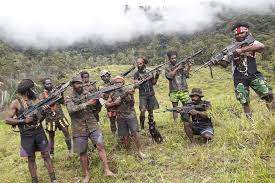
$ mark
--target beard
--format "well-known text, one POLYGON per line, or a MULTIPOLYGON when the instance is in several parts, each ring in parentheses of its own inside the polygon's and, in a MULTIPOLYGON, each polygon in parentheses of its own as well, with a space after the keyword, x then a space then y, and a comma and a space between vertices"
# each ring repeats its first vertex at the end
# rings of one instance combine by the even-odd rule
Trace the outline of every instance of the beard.
POLYGON ((78 87, 80 88, 75 88, 75 91, 80 94, 83 93, 84 90, 83 87, 78 87))
POLYGON ((27 96, 30 100, 34 100, 38 97, 36 97, 36 94, 33 90, 29 89, 31 90, 28 90, 26 96, 27 94, 27 96))
POLYGON ((51 86, 46 87, 45 85, 45 90, 50 91, 52 91, 53 87, 51 86))
POLYGON ((138 70, 142 71, 143 70, 145 69, 145 65, 141 66, 138 66, 138 70))

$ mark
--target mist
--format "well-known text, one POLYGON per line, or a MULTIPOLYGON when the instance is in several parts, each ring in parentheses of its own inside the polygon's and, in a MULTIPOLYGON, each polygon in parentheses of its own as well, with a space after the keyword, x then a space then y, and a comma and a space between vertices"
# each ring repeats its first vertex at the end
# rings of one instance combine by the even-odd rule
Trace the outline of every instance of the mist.
POLYGON ((254 14, 267 14, 274 13, 275 4, 274 0, 211 0, 185 0, 146 0, 100 0, 96 1, 90 0, 28 0, 24 1, 20 0, 3 1, 0 8, 0 39, 24 48, 32 47, 42 49, 56 48, 69 46, 77 42, 87 41, 100 42, 106 44, 113 44, 128 41, 142 35, 156 34, 163 33, 168 34, 172 33, 191 34, 209 27, 219 21, 216 15, 228 11, 242 12, 254 14))

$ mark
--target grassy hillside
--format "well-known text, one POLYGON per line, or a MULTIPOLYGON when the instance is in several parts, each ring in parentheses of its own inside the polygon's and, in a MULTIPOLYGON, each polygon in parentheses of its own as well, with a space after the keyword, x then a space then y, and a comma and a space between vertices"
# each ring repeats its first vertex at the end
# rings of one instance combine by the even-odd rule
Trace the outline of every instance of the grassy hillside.
MULTIPOLYGON (((182 122, 173 123, 171 113, 163 112, 166 106, 170 106, 168 95, 168 84, 166 80, 162 75, 155 89, 161 108, 155 112, 157 126, 165 139, 164 144, 154 144, 147 133, 143 133, 142 140, 145 152, 149 157, 142 162, 131 152, 127 152, 122 149, 114 149, 116 144, 116 140, 109 130, 109 122, 105 115, 105 109, 101 114, 101 124, 104 134, 106 150, 107 151, 111 169, 118 175, 114 178, 107 178, 103 176, 103 169, 96 151, 90 151, 90 164, 92 177, 91 182, 201 182, 205 183, 210 182, 272 182, 272 158, 274 171, 274 150, 272 142, 274 140, 275 118, 270 116, 263 102, 252 92, 251 100, 255 121, 247 121, 242 112, 241 107, 235 99, 232 81, 229 74, 220 69, 215 69, 215 79, 210 79, 209 71, 205 69, 191 77, 188 82, 190 87, 202 87, 204 91, 206 99, 211 101, 213 106, 212 114, 215 131, 215 138, 213 142, 208 145, 202 145, 200 139, 197 140, 199 145, 192 148, 188 147, 189 142, 183 131, 183 126, 182 122)), ((12 132, 9 126, 0 122, 0 182, 30 182, 26 160, 19 157, 19 134, 12 132)), ((56 150, 54 164, 59 182, 69 183, 78 182, 82 177, 82 170, 77 156, 70 158, 67 155, 66 145, 63 140, 62 133, 58 131, 56 141, 56 150)), ((47 172, 43 165, 42 159, 38 156, 38 174, 41 182, 48 182, 49 180, 47 172)), ((114 65, 107 68, 113 73, 117 74, 130 67, 114 65)), ((89 70, 95 80, 99 80, 98 74, 102 68, 94 68, 89 70)), ((273 79, 272 87, 275 88, 275 83, 273 79)))

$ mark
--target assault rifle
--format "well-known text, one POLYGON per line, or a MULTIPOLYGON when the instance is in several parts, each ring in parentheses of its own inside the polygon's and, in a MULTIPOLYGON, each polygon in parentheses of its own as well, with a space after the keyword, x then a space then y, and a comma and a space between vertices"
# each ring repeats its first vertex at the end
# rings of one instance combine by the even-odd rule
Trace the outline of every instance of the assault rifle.
POLYGON ((222 60, 223 60, 224 56, 226 56, 226 54, 229 58, 233 56, 236 50, 237 49, 245 45, 248 45, 254 42, 255 40, 255 39, 250 33, 244 40, 240 42, 236 42, 230 45, 225 48, 220 52, 214 56, 208 61, 204 63, 204 64, 193 71, 194 73, 201 69, 206 67, 210 67, 218 63, 222 60))
POLYGON ((157 71, 162 67, 168 63, 166 62, 164 63, 159 65, 154 68, 145 74, 145 76, 138 81, 138 82, 134 84, 134 88, 138 88, 140 85, 149 80, 153 78, 154 77, 153 73, 157 71))
MULTIPOLYGON (((53 89, 52 91, 47 98, 44 99, 34 105, 28 107, 22 114, 18 116, 18 119, 25 119, 27 115, 28 116, 36 117, 39 113, 41 113, 43 105, 44 106, 50 106, 57 102, 58 101, 63 98, 63 94, 70 84, 70 81, 67 81, 69 82, 60 85, 53 89)), ((24 132, 31 129, 35 127, 35 125, 38 125, 38 123, 36 124, 29 124, 31 125, 19 124, 18 126, 22 133, 23 132, 24 132), (26 128, 24 127, 25 125, 26 127, 26 128)), ((14 125, 13 128, 14 128, 18 125, 14 125)), ((41 122, 43 120, 41 120, 37 122, 41 122)))
POLYGON ((191 110, 196 109, 203 109, 207 106, 203 104, 199 105, 194 105, 194 104, 190 102, 191 103, 187 103, 183 106, 175 107, 171 108, 167 108, 166 111, 173 112, 177 112, 183 114, 188 114, 191 110))
POLYGON ((120 76, 125 77, 137 67, 134 65, 133 66, 124 72, 121 73, 120 76))
POLYGON ((184 64, 190 62, 191 59, 197 56, 203 52, 203 48, 202 50, 200 50, 191 55, 190 55, 181 61, 180 61, 173 66, 172 69, 173 70, 179 66, 179 65, 184 64))

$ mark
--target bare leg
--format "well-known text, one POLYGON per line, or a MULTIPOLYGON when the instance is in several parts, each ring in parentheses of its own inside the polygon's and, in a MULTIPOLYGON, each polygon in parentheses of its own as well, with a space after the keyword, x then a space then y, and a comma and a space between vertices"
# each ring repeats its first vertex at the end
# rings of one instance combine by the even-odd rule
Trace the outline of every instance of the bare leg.
POLYGON ((38 183, 37 172, 37 168, 35 158, 35 154, 31 155, 33 156, 28 156, 28 166, 30 174, 32 178, 32 183, 38 183))
POLYGON ((248 119, 252 119, 252 113, 250 108, 249 103, 245 103, 244 105, 243 103, 243 109, 245 114, 248 119))
POLYGON ((213 139, 213 134, 209 133, 210 132, 206 132, 201 135, 204 139, 205 141, 205 143, 206 143, 211 140, 213 139))
POLYGON ((116 123, 116 117, 111 117, 109 118, 110 122, 110 128, 112 133, 115 134, 117 130, 116 123))
MULTIPOLYGON (((176 111, 174 112, 173 113, 173 117, 175 123, 178 117, 178 113, 176 111)), ((178 105, 178 102, 172 102, 172 106, 175 107, 179 106, 178 105)))
POLYGON ((88 183, 90 179, 89 166, 89 160, 86 152, 82 153, 80 153, 80 160, 82 167, 84 175, 83 183, 88 183))
POLYGON ((61 129, 65 138, 65 142, 69 151, 70 151, 72 147, 71 142, 70 136, 69 132, 68 127, 65 127, 61 129))
POLYGON ((54 148, 55 140, 54 142, 55 135, 55 131, 50 131, 48 132, 49 136, 49 142, 50 154, 53 160, 54 156, 54 148))
POLYGON ((145 113, 146 111, 145 110, 141 110, 140 113, 140 122, 141 130, 145 129, 144 128, 145 120, 145 113))
POLYGON ((185 122, 184 125, 184 129, 187 136, 191 142, 192 145, 196 144, 195 143, 193 136, 192 124, 188 123, 190 122, 185 122))
POLYGON ((97 146, 97 151, 98 149, 99 156, 103 163, 105 175, 108 176, 114 176, 114 173, 110 171, 108 164, 107 158, 106 155, 105 149, 103 144, 99 144, 95 145, 97 146))
POLYGON ((134 138, 134 141, 138 151, 138 155, 142 160, 145 156, 146 155, 142 153, 141 148, 140 137, 138 132, 133 132, 132 134, 134 138))
POLYGON ((51 179, 51 182, 55 182, 56 180, 55 174, 53 166, 52 161, 48 152, 47 151, 45 152, 41 152, 41 155, 44 160, 44 164, 47 169, 51 179))

